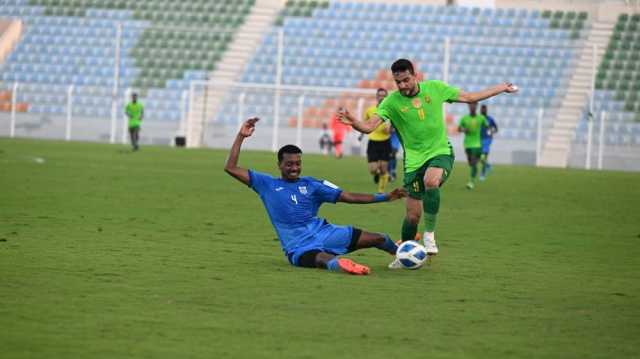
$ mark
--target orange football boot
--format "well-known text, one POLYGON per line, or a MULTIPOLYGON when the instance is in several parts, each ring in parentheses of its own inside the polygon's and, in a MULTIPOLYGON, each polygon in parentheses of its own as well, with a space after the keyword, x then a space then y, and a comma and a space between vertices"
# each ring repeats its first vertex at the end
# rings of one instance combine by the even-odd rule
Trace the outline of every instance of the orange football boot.
POLYGON ((358 264, 351 260, 346 258, 338 259, 338 265, 344 272, 356 275, 366 275, 370 273, 369 267, 359 264, 358 264))

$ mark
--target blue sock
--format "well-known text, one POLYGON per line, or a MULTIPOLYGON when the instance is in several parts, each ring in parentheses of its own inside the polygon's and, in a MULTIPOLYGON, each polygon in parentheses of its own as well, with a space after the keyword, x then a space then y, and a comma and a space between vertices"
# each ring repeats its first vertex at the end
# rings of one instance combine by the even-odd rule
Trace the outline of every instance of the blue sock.
POLYGON ((392 173, 395 178, 396 166, 396 161, 398 161, 394 158, 392 158, 388 163, 388 172, 392 173))
POLYGON ((383 244, 375 247, 382 250, 383 250, 391 254, 395 254, 397 250, 398 246, 392 241, 388 235, 384 235, 385 240, 383 244))
POLYGON ((330 260, 327 264, 327 269, 331 271, 341 271, 340 267, 338 263, 338 257, 334 257, 334 258, 330 260))

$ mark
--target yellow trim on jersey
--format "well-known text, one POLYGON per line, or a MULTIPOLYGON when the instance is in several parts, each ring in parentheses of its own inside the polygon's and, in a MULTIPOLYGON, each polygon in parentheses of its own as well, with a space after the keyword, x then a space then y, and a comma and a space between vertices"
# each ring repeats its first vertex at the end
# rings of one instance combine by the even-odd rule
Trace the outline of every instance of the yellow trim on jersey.
MULTIPOLYGON (((390 133, 386 132, 386 128, 387 124, 386 122, 382 122, 375 130, 368 134, 369 140, 374 141, 384 141, 390 139, 390 133)), ((377 106, 374 105, 368 108, 365 113, 364 117, 364 121, 367 121, 373 117, 377 110, 377 106)))

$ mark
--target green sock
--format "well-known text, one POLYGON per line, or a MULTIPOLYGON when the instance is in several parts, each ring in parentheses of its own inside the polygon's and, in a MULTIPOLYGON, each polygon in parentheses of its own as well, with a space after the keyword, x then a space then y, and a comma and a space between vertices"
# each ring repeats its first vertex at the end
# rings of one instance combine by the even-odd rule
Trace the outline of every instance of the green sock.
POLYGON ((475 181, 477 174, 477 164, 472 166, 471 167, 471 182, 475 182, 475 181))
POLYGON ((417 224, 413 224, 409 222, 405 219, 403 222, 401 235, 402 241, 414 240, 417 232, 418 226, 417 224))
POLYGON ((426 189, 423 199, 424 220, 425 226, 425 230, 428 232, 434 232, 436 223, 437 214, 439 210, 440 200, 440 192, 439 188, 426 189))

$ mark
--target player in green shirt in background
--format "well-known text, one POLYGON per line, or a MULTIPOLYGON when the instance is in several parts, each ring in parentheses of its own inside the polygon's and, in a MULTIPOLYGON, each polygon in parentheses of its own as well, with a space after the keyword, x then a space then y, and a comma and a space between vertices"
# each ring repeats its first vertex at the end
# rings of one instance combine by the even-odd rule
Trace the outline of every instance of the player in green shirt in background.
POLYGON ((125 109, 125 113, 128 118, 128 125, 131 143, 134 151, 137 151, 139 148, 139 134, 141 125, 144 115, 144 107, 141 103, 137 101, 137 94, 133 93, 131 96, 131 102, 126 105, 125 109))
POLYGON ((475 185, 475 181, 478 173, 477 165, 482 155, 481 130, 482 126, 489 127, 489 124, 485 116, 476 113, 477 106, 477 102, 467 104, 469 108, 469 113, 461 118, 459 122, 458 130, 465 134, 464 141, 464 146, 470 168, 470 179, 466 186, 469 189, 473 189, 475 185))
MULTIPOLYGON (((390 121, 397 131, 404 150, 404 185, 409 193, 406 202, 406 213, 402 228, 402 241, 413 240, 417 232, 420 219, 424 210, 425 232, 423 236, 425 246, 430 256, 438 253, 435 237, 436 218, 440 205, 440 186, 446 181, 452 170, 454 158, 453 150, 448 140, 444 118, 443 103, 448 102, 461 102, 468 103, 477 102, 504 93, 514 93, 518 88, 510 83, 504 83, 476 92, 466 92, 438 80, 417 81, 413 65, 409 60, 399 59, 392 64, 391 71, 398 89, 387 96, 378 107, 377 114, 365 122, 357 119, 343 108, 338 113, 341 121, 352 126, 360 132, 369 133, 385 121, 390 121)), ((400 262, 396 260, 389 265, 390 268, 401 268, 400 262)))

